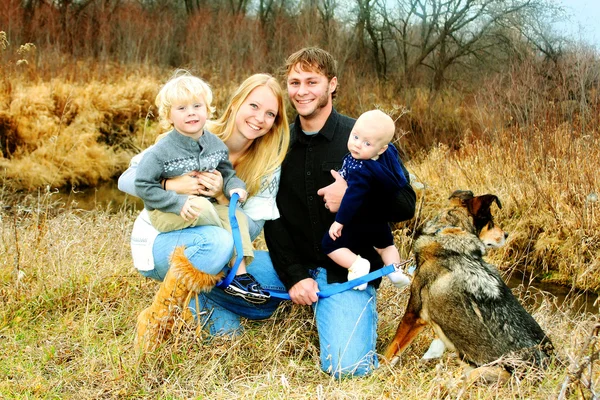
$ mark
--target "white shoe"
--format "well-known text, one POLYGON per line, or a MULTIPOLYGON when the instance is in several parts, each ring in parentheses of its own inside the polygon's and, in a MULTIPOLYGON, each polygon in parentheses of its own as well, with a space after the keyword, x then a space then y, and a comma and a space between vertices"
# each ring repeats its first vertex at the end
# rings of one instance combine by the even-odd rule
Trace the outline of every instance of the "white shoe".
POLYGON ((445 351, 446 347, 442 340, 436 337, 431 343, 426 353, 422 356, 421 360, 426 360, 437 359, 441 357, 445 351))
MULTIPOLYGON (((358 255, 356 259, 348 270, 348 281, 367 275, 370 271, 370 265, 369 261, 365 259, 358 255)), ((353 288, 355 290, 365 290, 367 287, 367 283, 363 283, 353 288)))
POLYGON ((391 282, 396 288, 401 289, 405 288, 406 286, 410 285, 411 281, 410 277, 403 272, 399 270, 391 273, 387 275, 391 282))
MULTIPOLYGON (((396 268, 395 271, 387 275, 393 285, 399 289, 403 289, 411 283, 412 274, 409 275, 404 272, 404 267, 413 260, 407 260, 401 263, 394 264, 396 268)), ((414 266, 411 265, 413 268, 412 272, 414 272, 414 266)))

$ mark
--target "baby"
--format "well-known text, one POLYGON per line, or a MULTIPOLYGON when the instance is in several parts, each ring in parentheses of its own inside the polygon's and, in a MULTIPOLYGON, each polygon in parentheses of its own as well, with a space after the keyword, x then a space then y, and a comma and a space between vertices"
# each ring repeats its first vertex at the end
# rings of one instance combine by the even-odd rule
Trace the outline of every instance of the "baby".
MULTIPOLYGON (((357 119, 348 141, 349 154, 345 156, 340 174, 346 181, 348 185, 333 223, 323 239, 322 246, 327 255, 337 264, 348 269, 348 281, 370 273, 370 262, 356 254, 350 249, 365 242, 374 247, 381 257, 385 265, 401 263, 399 253, 394 244, 393 236, 384 209, 364 206, 367 196, 377 199, 383 196, 393 196, 396 190, 408 184, 397 150, 390 142, 394 136, 395 128, 394 121, 380 110, 372 110, 364 113, 357 119)), ((410 283, 410 278, 399 269, 387 276, 396 287, 403 288, 410 283)), ((354 288, 358 290, 366 290, 367 284, 365 283, 354 288)))

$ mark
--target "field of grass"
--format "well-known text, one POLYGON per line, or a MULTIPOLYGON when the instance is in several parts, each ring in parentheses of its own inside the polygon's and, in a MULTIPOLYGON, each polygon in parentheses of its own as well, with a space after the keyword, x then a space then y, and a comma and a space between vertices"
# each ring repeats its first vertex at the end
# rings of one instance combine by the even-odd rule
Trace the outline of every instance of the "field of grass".
MULTIPOLYGON (((211 338, 203 334, 197 336, 194 327, 184 327, 176 338, 168 341, 153 356, 140 361, 132 347, 136 316, 152 299, 158 284, 141 277, 134 271, 129 252, 128 240, 135 212, 125 206, 117 212, 87 211, 65 208, 49 193, 22 198, 19 205, 1 210, 0 285, 0 342, 3 348, 0 357, 0 399, 63 399, 146 398, 183 399, 194 398, 227 399, 329 399, 464 398, 468 399, 517 398, 539 399, 556 398, 565 382, 569 379, 570 398, 593 393, 580 381, 587 382, 597 395, 600 384, 597 335, 591 345, 586 343, 599 323, 598 313, 582 314, 571 308, 569 300, 560 306, 551 294, 516 287, 515 292, 547 333, 557 349, 558 357, 542 376, 534 374, 512 379, 506 386, 467 386, 461 379, 462 369, 452 355, 447 353, 438 364, 422 364, 418 361, 432 338, 432 331, 426 330, 405 353, 397 367, 382 366, 371 377, 337 381, 320 372, 316 328, 309 308, 284 303, 272 318, 264 321, 244 321, 245 333, 236 339, 211 338), (591 366, 582 365, 591 359, 591 366)), ((394 333, 407 301, 407 291, 400 292, 385 281, 378 293, 379 325, 378 351, 382 352, 394 333)), ((492 260, 502 266, 511 261, 513 252, 510 248, 492 254, 492 260)), ((406 253, 410 239, 404 227, 397 231, 398 246, 406 253)), ((432 212, 432 197, 424 203, 422 216, 432 212)), ((512 207, 507 198, 506 213, 512 207)))

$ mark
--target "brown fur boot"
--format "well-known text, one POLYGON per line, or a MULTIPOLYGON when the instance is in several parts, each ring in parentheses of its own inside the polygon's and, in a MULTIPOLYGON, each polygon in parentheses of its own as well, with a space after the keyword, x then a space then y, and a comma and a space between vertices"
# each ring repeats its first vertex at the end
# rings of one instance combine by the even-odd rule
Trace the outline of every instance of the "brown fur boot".
POLYGON ((201 291, 209 292, 222 277, 223 273, 212 275, 197 270, 190 262, 184 253, 184 246, 179 246, 172 252, 170 263, 170 267, 154 298, 153 303, 139 314, 137 321, 137 331, 134 346, 139 352, 154 351, 160 343, 168 337, 172 330, 176 314, 186 311, 191 294, 196 294, 201 291))

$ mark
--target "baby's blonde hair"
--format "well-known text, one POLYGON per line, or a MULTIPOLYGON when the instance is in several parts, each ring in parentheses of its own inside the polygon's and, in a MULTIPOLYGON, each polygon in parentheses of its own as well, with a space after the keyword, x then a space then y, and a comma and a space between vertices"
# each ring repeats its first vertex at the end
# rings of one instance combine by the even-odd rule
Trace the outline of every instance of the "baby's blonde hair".
POLYGON ((365 112, 359 116, 357 123, 360 122, 369 126, 376 132, 378 139, 378 144, 382 146, 386 145, 392 141, 395 134, 395 124, 393 120, 389 115, 378 109, 374 109, 365 112))
POLYGON ((156 96, 155 103, 158 108, 159 119, 160 126, 165 129, 169 129, 173 126, 169 121, 171 106, 175 103, 184 103, 202 100, 206 103, 207 113, 207 118, 210 118, 215 109, 212 105, 213 95, 210 86, 202 79, 192 75, 189 71, 180 69, 175 72, 170 80, 164 85, 156 96))

